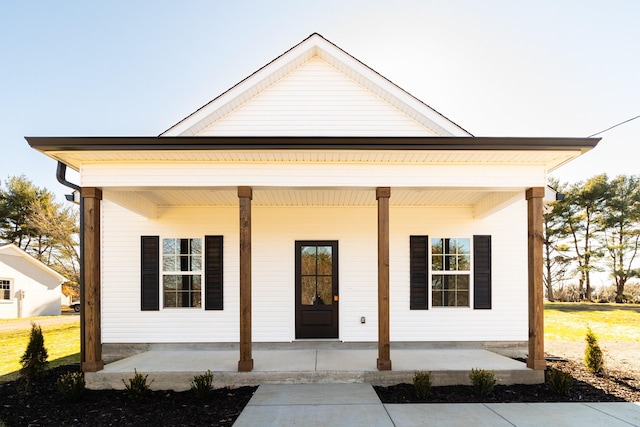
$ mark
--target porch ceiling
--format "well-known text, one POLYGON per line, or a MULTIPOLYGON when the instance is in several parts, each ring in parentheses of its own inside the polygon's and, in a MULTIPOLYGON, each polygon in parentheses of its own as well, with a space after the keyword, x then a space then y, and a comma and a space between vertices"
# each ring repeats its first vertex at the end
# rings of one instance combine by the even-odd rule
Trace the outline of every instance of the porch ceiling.
POLYGON ((112 151, 88 152, 48 152, 49 156, 79 170, 83 164, 98 163, 147 162, 250 163, 262 162, 275 163, 324 162, 359 163, 458 164, 478 165, 482 164, 503 165, 513 164, 522 165, 544 165, 549 170, 554 169, 580 155, 574 151, 427 151, 398 151, 394 152, 374 151, 347 151, 333 152, 311 151, 265 151, 251 152, 229 151, 197 151, 175 152, 150 151, 130 152, 125 153, 112 151))
MULTIPOLYGON (((149 217, 158 216, 158 208, 175 207, 238 207, 237 188, 206 188, 202 189, 184 188, 122 188, 112 187, 103 189, 104 199, 112 201, 126 208, 149 217)), ((355 207, 373 207, 377 205, 375 188, 268 188, 254 187, 252 205, 256 207, 330 207, 334 206, 355 207)), ((415 207, 419 206, 440 207, 469 207, 477 210, 480 205, 484 211, 487 203, 492 206, 523 194, 524 189, 503 188, 392 188, 390 205, 396 207, 415 207)))

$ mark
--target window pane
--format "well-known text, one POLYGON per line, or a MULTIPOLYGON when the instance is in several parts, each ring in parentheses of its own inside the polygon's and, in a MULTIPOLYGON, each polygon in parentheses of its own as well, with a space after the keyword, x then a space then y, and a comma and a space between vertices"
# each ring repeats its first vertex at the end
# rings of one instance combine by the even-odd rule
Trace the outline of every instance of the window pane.
POLYGON ((434 255, 432 258, 432 270, 437 271, 442 271, 443 269, 443 257, 440 255, 434 255))
POLYGON ((194 256, 191 260, 191 271, 201 271, 202 269, 202 258, 199 256, 194 256))
POLYGON ((467 255, 461 255, 463 256, 458 256, 458 270, 461 271, 469 271, 470 269, 470 257, 467 255))
POLYGON ((180 258, 180 271, 192 271, 190 270, 191 264, 191 257, 187 255, 181 255, 180 258))
POLYGON ((179 280, 182 276, 172 275, 167 275, 163 276, 163 282, 164 290, 167 291, 174 291, 178 290, 179 280))
POLYGON ((442 291, 443 289, 443 280, 444 276, 440 275, 433 275, 432 280, 432 287, 434 291, 442 291))
POLYGON ((9 289, 5 289, 3 292, 3 299, 5 300, 9 300, 11 299, 10 295, 10 291, 9 289))
POLYGON ((172 255, 177 253, 177 243, 176 239, 163 239, 163 254, 166 255, 172 255))
POLYGON ((456 239, 456 253, 458 254, 462 254, 466 255, 470 254, 470 239, 466 238, 458 238, 460 239, 456 239))
POLYGON ((317 285, 316 294, 312 304, 317 305, 332 305, 332 298, 333 294, 332 289, 332 276, 320 276, 317 281, 317 285))
POLYGON ((193 275, 192 278, 191 286, 192 290, 196 291, 200 291, 202 289, 201 284, 201 276, 197 275, 193 275))
POLYGON ((177 271, 177 260, 175 256, 173 255, 167 255, 163 256, 163 270, 166 271, 177 271))
POLYGON ((453 291, 445 291, 444 294, 444 306, 456 306, 456 300, 455 302, 456 297, 456 293, 453 291))
POLYGON ((457 306, 469 306, 469 295, 468 291, 458 291, 457 294, 457 306))
POLYGON ((201 293, 199 292, 193 292, 192 295, 192 307, 200 308, 202 306, 201 301, 201 293))
POLYGON ((456 288, 457 290, 461 290, 468 291, 469 289, 469 275, 459 275, 455 276, 457 279, 457 284, 456 288))
POLYGON ((443 252, 443 239, 432 239, 432 254, 442 254, 443 252))
POLYGON ((445 256, 444 259, 444 270, 449 271, 455 271, 456 269, 456 257, 454 256, 445 256))
POLYGON ((432 297, 432 306, 442 306, 443 304, 442 296, 442 292, 440 291, 435 292, 434 290, 432 297))
POLYGON ((322 246, 317 248, 317 266, 318 270, 317 275, 331 275, 332 271, 332 249, 333 248, 329 247, 322 246))
POLYGON ((447 291, 451 290, 455 290, 455 283, 456 285, 455 277, 457 276, 450 275, 446 275, 448 276, 443 276, 443 280, 444 284, 443 288, 447 291))
POLYGON ((202 253, 202 246, 201 239, 191 239, 191 254, 196 255, 201 255, 202 253))
POLYGON ((316 293, 316 276, 302 276, 301 297, 301 305, 313 305, 314 298, 316 293))
POLYGON ((316 275, 316 246, 306 246, 301 249, 301 270, 302 275, 316 275))
POLYGON ((170 307, 176 307, 176 293, 174 292, 164 292, 164 306, 165 308, 170 307))

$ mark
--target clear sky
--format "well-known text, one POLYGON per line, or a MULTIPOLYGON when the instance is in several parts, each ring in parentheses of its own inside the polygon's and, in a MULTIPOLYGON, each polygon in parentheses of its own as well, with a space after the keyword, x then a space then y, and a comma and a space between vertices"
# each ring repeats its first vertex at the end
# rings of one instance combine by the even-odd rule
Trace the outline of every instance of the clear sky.
MULTIPOLYGON (((68 190, 55 181, 55 162, 30 148, 23 136, 91 136, 156 135, 316 31, 476 136, 588 136, 640 113, 640 0, 540 0, 532 2, 506 0, 376 1, 325 0, 321 1, 164 1, 160 0, 60 1, 0 0, 0 179, 21 174, 60 195, 68 190)), ((553 174, 563 181, 578 181, 602 172, 612 174, 640 174, 640 118, 604 134, 600 146, 553 174)))

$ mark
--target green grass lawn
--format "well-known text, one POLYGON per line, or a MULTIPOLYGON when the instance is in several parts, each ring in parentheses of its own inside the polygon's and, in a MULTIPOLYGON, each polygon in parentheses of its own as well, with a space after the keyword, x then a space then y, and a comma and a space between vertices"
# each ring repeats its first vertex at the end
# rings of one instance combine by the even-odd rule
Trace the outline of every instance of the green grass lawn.
MULTIPOLYGON (((80 339, 79 324, 74 323, 72 324, 66 324, 46 326, 42 326, 45 347, 47 348, 50 363, 50 367, 71 363, 79 363, 80 339)), ((0 383, 17 377, 17 372, 21 368, 20 360, 26 349, 30 334, 30 328, 0 333, 0 383)), ((37 324, 37 318, 31 319, 37 324)))
POLYGON ((587 326, 591 327, 599 340, 609 341, 640 342, 640 305, 634 304, 607 304, 585 303, 546 303, 545 308, 545 340, 584 341, 587 326))

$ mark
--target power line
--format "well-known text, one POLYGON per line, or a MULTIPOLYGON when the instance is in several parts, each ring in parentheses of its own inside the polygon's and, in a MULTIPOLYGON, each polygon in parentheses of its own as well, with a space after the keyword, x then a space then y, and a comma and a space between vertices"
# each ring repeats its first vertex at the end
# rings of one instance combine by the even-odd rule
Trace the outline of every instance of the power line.
POLYGON ((608 131, 621 125, 627 123, 636 119, 640 118, 640 115, 634 117, 614 125, 608 128, 601 131, 588 136, 587 138, 590 138, 598 135, 608 131))

